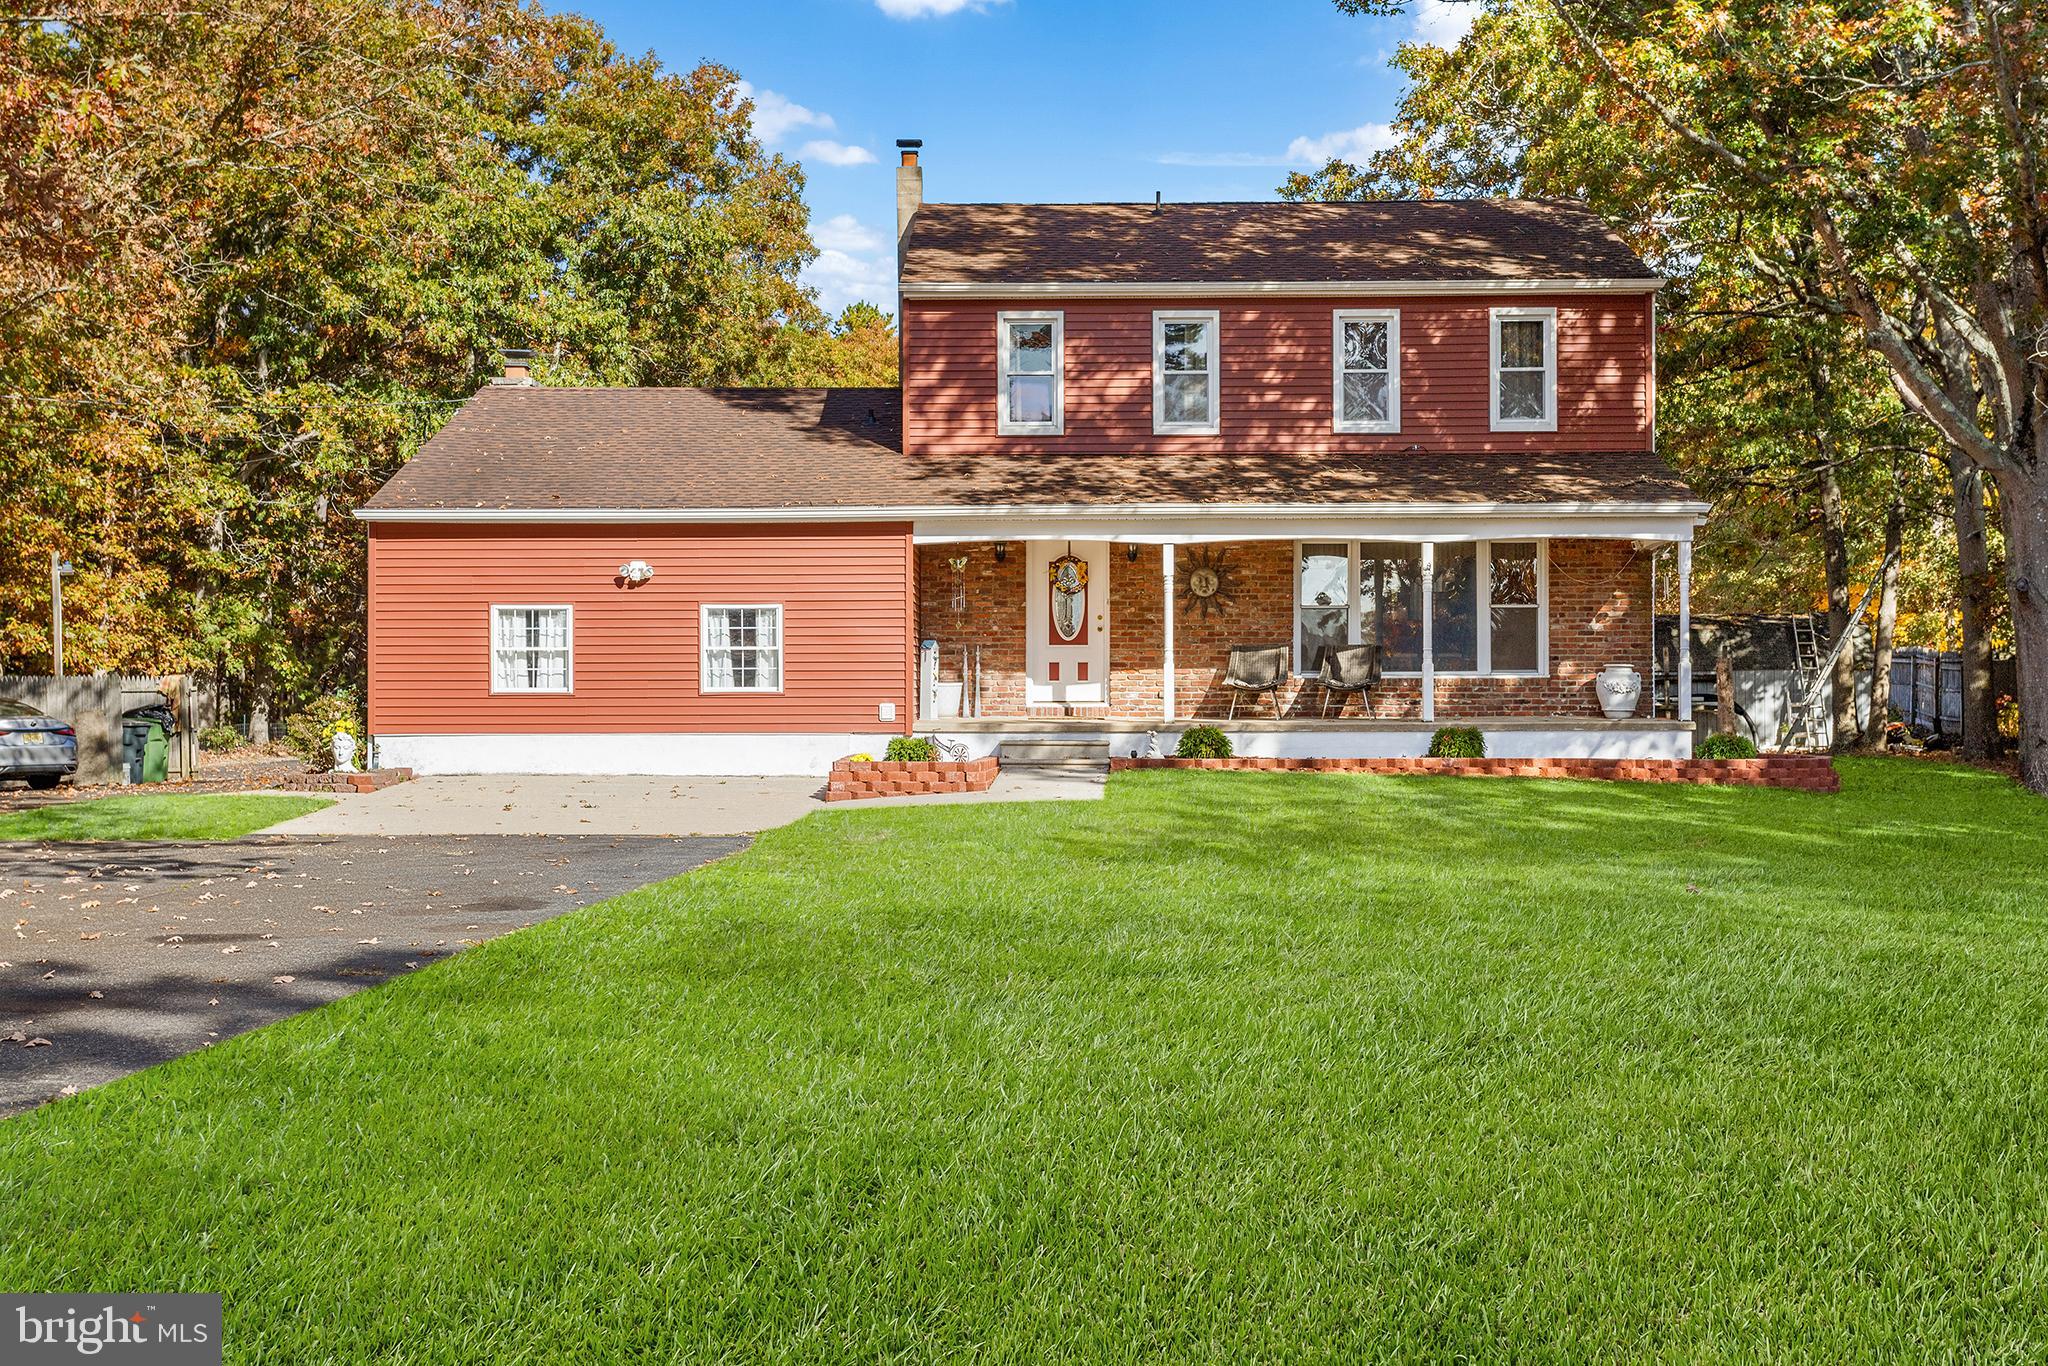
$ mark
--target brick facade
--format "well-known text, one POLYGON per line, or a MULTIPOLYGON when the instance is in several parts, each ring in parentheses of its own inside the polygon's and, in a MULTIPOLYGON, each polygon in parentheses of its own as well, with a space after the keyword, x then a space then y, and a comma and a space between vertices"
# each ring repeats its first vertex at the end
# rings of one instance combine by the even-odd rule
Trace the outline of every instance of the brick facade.
MULTIPOLYGON (((1557 540, 1549 542, 1549 673, 1545 678, 1437 678, 1437 717, 1600 717, 1592 679, 1608 664, 1627 663, 1641 671, 1647 687, 1650 670, 1650 557, 1626 540, 1557 540)), ((918 634, 939 641, 941 681, 961 681, 979 647, 981 716, 1025 717, 1025 553, 1016 542, 1000 564, 988 542, 922 546, 917 549, 918 634)), ((1292 643, 1296 549, 1290 541, 1254 541, 1222 546, 1234 597, 1227 609, 1207 614, 1178 601, 1175 623, 1176 711, 1181 718, 1217 718, 1228 713, 1231 695, 1219 685, 1231 645, 1292 643)), ((1110 709, 1113 717, 1140 719, 1160 716, 1163 703, 1162 585, 1159 547, 1143 546, 1132 562, 1121 545, 1110 551, 1110 709)), ((1346 714, 1401 720, 1420 717, 1420 679, 1388 678, 1364 702, 1349 701, 1346 714)), ((1282 689, 1283 715, 1318 716, 1320 691, 1295 679, 1282 689)), ((1249 708, 1240 701, 1239 715, 1271 716, 1269 699, 1249 708)), ((1185 581, 1187 552, 1180 551, 1177 577, 1185 581)))

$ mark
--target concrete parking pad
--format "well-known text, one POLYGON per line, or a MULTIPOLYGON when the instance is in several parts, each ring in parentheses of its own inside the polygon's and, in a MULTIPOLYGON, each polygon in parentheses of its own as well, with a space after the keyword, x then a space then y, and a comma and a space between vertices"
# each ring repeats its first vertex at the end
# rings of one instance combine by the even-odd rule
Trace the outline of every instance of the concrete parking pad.
POLYGON ((272 833, 295 835, 373 835, 390 836, 491 834, 697 836, 748 834, 783 825, 822 807, 823 782, 815 778, 508 775, 423 777, 373 793, 344 796, 328 808, 275 826, 272 833))
POLYGON ((27 1109, 71 1088, 96 1085, 423 967, 473 944, 682 872, 746 847, 745 838, 660 839, 619 837, 263 838, 212 844, 0 845, 0 1090, 0 1116, 27 1109))

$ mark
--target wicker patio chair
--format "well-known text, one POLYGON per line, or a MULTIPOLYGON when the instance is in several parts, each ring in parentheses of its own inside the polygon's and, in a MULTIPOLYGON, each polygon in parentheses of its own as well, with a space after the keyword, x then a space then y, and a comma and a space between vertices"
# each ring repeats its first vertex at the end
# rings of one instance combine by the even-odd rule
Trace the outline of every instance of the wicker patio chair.
POLYGON ((1373 685, 1379 681, 1382 674, 1377 644, 1325 650, 1316 680, 1322 691, 1321 714, 1326 717, 1332 693, 1340 695, 1339 708, 1341 717, 1343 708, 1342 696, 1354 694, 1363 699, 1373 685))
POLYGON ((1234 719, 1235 706, 1240 695, 1271 693, 1275 718, 1281 715, 1279 691, 1288 671, 1290 650, 1286 645, 1271 646, 1232 646, 1222 686, 1231 690, 1230 719, 1234 719))

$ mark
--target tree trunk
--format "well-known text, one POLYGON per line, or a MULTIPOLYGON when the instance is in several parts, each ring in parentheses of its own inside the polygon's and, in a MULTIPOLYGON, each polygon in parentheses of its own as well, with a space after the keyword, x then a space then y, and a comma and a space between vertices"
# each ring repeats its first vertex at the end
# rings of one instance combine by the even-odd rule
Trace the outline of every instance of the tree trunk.
MULTIPOLYGON (((1822 467, 1821 482, 1823 521, 1822 534, 1827 595, 1828 648, 1834 646, 1848 626, 1850 614, 1849 563, 1845 514, 1839 480, 1832 460, 1822 467)), ((1840 750, 1852 746, 1857 734, 1855 714, 1855 663, 1853 647, 1845 647, 1835 658, 1832 673, 1832 729, 1829 747, 1840 750)))
POLYGON ((2017 685, 2020 716, 2018 755, 2021 779, 2030 789, 2048 796, 2048 480, 2024 482, 2014 476, 2015 487, 2007 487, 2001 479, 2000 499, 2008 551, 2007 573, 2017 654, 2017 685))
POLYGON ((1903 485, 1895 469, 1893 494, 1886 516, 1878 614, 1874 630, 1869 712, 1863 731, 1863 746, 1872 750, 1883 750, 1890 710, 1891 670, 1894 648, 1906 508, 1903 485))
POLYGON ((1982 761, 1992 754, 1996 732, 1996 703, 1992 672, 1992 648, 1988 629, 1995 590, 1986 537, 1987 523, 1983 475, 1960 452, 1951 452, 1953 515, 1958 547, 1958 595, 1960 612, 1963 697, 1962 758, 1982 761))

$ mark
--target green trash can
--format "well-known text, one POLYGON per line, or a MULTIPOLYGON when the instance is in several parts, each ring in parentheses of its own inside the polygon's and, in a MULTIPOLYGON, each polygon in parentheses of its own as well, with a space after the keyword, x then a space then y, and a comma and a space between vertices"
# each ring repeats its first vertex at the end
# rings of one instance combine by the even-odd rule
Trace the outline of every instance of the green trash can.
POLYGON ((160 721, 152 720, 147 723, 147 733, 141 765, 141 781, 147 783, 163 783, 168 779, 169 730, 160 721))
POLYGON ((123 763, 129 783, 162 783, 168 780, 168 762, 173 720, 167 708, 157 706, 132 710, 123 716, 123 763))

